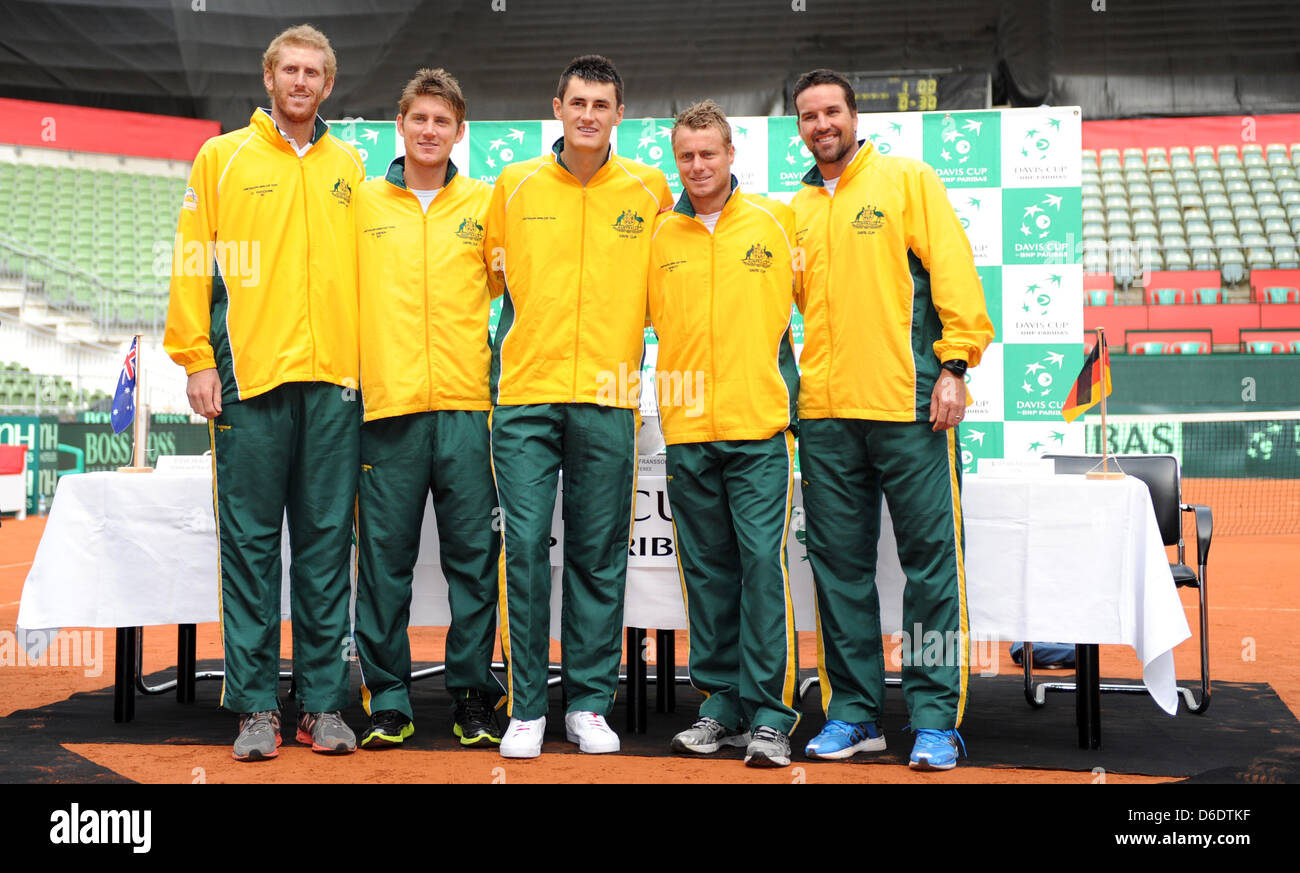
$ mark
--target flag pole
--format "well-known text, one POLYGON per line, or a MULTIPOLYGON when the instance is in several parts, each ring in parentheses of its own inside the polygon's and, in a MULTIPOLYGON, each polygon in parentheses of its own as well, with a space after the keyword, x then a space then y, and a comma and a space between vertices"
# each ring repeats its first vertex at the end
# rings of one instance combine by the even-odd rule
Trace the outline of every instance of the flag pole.
POLYGON ((144 374, 142 337, 138 334, 133 338, 136 351, 136 377, 134 389, 133 404, 134 411, 132 465, 128 467, 119 467, 117 472, 153 472, 147 463, 148 410, 141 405, 140 399, 143 392, 144 374))
POLYGON ((1107 380, 1108 351, 1105 339, 1104 326, 1096 328, 1097 339, 1099 372, 1101 419, 1100 439, 1102 454, 1101 471, 1094 470, 1087 474, 1087 478, 1102 480, 1112 480, 1125 478, 1125 474, 1117 467, 1117 471, 1111 472, 1108 465, 1109 455, 1106 420, 1107 408, 1107 394, 1106 390, 1107 380))

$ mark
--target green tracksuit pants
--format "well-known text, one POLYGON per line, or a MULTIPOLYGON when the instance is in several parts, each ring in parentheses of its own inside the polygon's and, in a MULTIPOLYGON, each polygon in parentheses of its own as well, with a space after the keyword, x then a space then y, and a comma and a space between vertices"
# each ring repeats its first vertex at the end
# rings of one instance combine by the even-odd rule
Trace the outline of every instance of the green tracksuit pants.
POLYGON ((793 605, 790 594, 786 544, 793 493, 794 436, 786 430, 768 439, 676 444, 667 446, 667 485, 689 628, 691 681, 706 697, 699 712, 732 729, 769 725, 789 735, 800 720, 795 707, 798 661, 793 605))
POLYGON ((968 692, 969 633, 965 594, 964 535, 959 496, 961 468, 956 429, 934 432, 928 422, 887 422, 846 419, 802 419, 800 453, 807 547, 816 589, 820 684, 826 717, 851 722, 878 721, 883 711, 885 666, 875 577, 882 491, 887 499, 906 581, 903 604, 903 694, 914 729, 953 729, 961 724, 968 692))
POLYGON ((294 669, 299 705, 305 712, 340 711, 348 704, 350 564, 359 453, 361 410, 356 391, 325 383, 286 383, 253 398, 224 403, 223 413, 210 423, 215 474, 214 487, 221 583, 221 608, 225 669, 221 706, 238 713, 278 709, 281 584, 281 532, 286 513, 292 554, 290 571, 294 669))
POLYGON ((427 495, 432 492, 443 576, 447 579, 451 621, 445 642, 445 685, 454 698, 478 691, 495 704, 503 691, 490 669, 495 634, 498 592, 497 569, 500 541, 496 496, 491 473, 488 413, 484 411, 435 411, 367 421, 361 429, 361 470, 358 491, 358 581, 355 634, 362 674, 362 702, 367 714, 393 709, 413 718, 410 696, 411 656, 408 629, 414 567, 417 559, 427 495))
POLYGON ((570 711, 591 711, 607 716, 615 696, 622 651, 622 621, 636 473, 636 422, 634 410, 588 404, 545 404, 495 407, 492 418, 492 457, 503 522, 500 621, 503 649, 508 660, 508 715, 525 721, 546 715, 551 587, 550 541, 559 470, 563 469, 564 568, 561 624, 562 680, 570 711))

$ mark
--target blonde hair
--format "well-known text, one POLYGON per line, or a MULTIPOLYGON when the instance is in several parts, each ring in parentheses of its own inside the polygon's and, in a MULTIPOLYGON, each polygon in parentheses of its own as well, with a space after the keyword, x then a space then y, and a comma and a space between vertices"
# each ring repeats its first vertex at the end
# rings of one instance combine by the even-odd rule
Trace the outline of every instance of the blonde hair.
POLYGON ((725 114, 717 103, 709 99, 692 104, 676 116, 671 136, 674 142, 677 129, 681 127, 697 130, 713 127, 720 132, 724 146, 730 146, 732 141, 730 125, 725 114))
POLYGON ((404 116, 408 112, 413 101, 419 96, 429 96, 444 100, 451 108, 456 116, 458 125, 464 121, 466 112, 466 103, 457 79, 442 68, 433 69, 423 68, 406 84, 399 100, 399 113, 404 116))
POLYGON ((278 62, 281 50, 286 46, 303 47, 320 50, 324 56, 324 75, 327 80, 335 77, 337 70, 336 57, 328 38, 320 31, 311 25, 301 24, 287 29, 274 38, 267 48, 263 56, 264 72, 273 73, 278 62))

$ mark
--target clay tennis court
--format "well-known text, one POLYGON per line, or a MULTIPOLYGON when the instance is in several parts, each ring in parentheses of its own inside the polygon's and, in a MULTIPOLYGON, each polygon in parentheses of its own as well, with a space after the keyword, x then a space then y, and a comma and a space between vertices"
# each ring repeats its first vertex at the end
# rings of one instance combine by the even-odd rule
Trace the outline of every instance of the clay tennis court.
MULTIPOLYGON (((440 738, 441 679, 419 681, 422 696, 416 700, 417 741, 412 748, 326 759, 287 739, 276 761, 242 765, 231 760, 229 745, 235 734, 235 716, 214 711, 217 682, 201 682, 198 703, 184 707, 171 695, 138 700, 136 721, 120 727, 112 723, 113 632, 104 631, 104 659, 99 676, 87 677, 83 667, 0 665, 0 737, 10 769, 0 769, 2 781, 83 782, 91 772, 143 783, 425 782, 442 783, 540 782, 807 783, 1093 783, 1099 778, 1070 731, 1037 732, 1024 747, 1024 756, 1006 754, 991 766, 961 765, 949 773, 917 774, 895 763, 832 764, 804 761, 797 749, 791 769, 751 770, 736 760, 686 759, 652 751, 590 757, 570 752, 567 744, 548 741, 541 759, 508 762, 493 752, 455 749, 440 738), (1077 762, 1068 767, 1023 766, 1026 759, 1045 760, 1059 753, 1077 762), (150 714, 168 716, 166 731, 150 727, 150 714), (81 702, 76 715, 66 715, 74 700, 81 702)), ((1153 736, 1171 730, 1217 745, 1220 735, 1258 727, 1257 745, 1235 771, 1236 781, 1266 781, 1294 774, 1300 749, 1300 653, 1294 641, 1300 614, 1300 536, 1224 536, 1215 539, 1208 575, 1214 702, 1206 715, 1163 716, 1143 694, 1103 697, 1103 753, 1119 753, 1148 727, 1153 736)), ((999 734, 1025 729, 1046 716, 1070 722, 1073 703, 1069 695, 1053 695, 1046 710, 1033 713, 1010 685, 1019 674, 1002 643, 997 652, 998 678, 973 679, 972 709, 962 733, 974 754, 1006 740, 999 734)), ((14 628, 23 585, 45 523, 34 516, 21 523, 6 519, 0 533, 0 629, 14 628)), ((1144 767, 1104 767, 1106 783, 1152 783, 1196 776, 1209 768, 1191 750, 1156 776, 1142 775, 1144 767)), ((175 665, 175 627, 146 629, 144 660, 146 673, 157 674, 175 665)), ((652 687, 649 723, 651 732, 692 720, 699 695, 682 686, 673 716, 656 714, 652 687)), ((1101 676, 1137 678, 1141 671, 1131 649, 1102 646, 1101 676)), ((443 643, 442 629, 414 629, 413 655, 417 662, 439 661, 443 643)), ((221 659, 216 623, 199 626, 197 655, 201 665, 221 659)), ((1177 673, 1188 685, 1199 671, 1195 637, 1176 648, 1177 673)), ((891 721, 887 726, 891 752, 906 754, 911 739, 891 721)), ((801 664, 815 667, 815 640, 801 633, 801 664)), ((1180 591, 1191 627, 1196 627, 1195 591, 1180 591)), ((356 703, 344 715, 359 730, 366 718, 356 703)), ((687 663, 685 633, 677 634, 677 665, 687 663)), ((805 725, 820 726, 821 716, 815 705, 806 707, 805 725)), ((639 744, 625 733, 621 719, 610 718, 628 748, 639 744)), ((290 654, 289 625, 284 623, 282 655, 290 654)), ((901 692, 891 687, 889 697, 896 703, 901 692)))

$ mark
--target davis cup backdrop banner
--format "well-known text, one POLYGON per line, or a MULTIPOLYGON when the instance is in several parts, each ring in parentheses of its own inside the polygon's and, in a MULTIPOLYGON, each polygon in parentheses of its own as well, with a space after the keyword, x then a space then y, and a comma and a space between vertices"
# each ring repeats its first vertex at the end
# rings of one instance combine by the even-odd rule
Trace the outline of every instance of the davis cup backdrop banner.
MULTIPOLYGON (((974 403, 959 431, 965 472, 976 472, 982 458, 1032 458, 1049 451, 1078 453, 1084 450, 1083 422, 1067 424, 1060 415, 1064 400, 1082 364, 1081 167, 1082 118, 1078 107, 1043 107, 1030 109, 859 114, 857 132, 881 153, 921 159, 936 169, 971 243, 996 337, 967 379, 974 403)), ((736 158, 733 170, 743 189, 789 203, 812 162, 793 117, 731 117, 736 158)), ((559 120, 469 121, 466 137, 453 149, 452 160, 462 172, 492 184, 505 165, 545 154, 563 131, 559 120)), ((613 131, 613 149, 619 154, 662 169, 675 195, 682 191, 670 145, 671 118, 626 119, 613 131)), ((392 122, 332 121, 332 131, 361 150, 368 177, 381 176, 405 147, 392 122)), ((652 386, 657 343, 648 329, 642 413, 655 415, 652 386)), ((797 352, 802 347, 802 318, 795 313, 794 336, 797 352)), ((493 305, 492 329, 500 310, 500 300, 493 305)))

